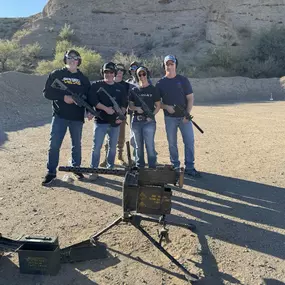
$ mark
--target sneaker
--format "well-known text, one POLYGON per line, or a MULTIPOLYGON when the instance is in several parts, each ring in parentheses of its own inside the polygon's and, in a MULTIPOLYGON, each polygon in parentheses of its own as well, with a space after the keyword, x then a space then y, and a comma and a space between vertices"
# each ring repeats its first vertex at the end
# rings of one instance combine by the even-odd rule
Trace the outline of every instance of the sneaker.
POLYGON ((76 179, 81 180, 85 178, 83 174, 81 173, 74 172, 73 175, 74 175, 76 179))
POLYGON ((200 171, 199 173, 195 168, 190 170, 185 171, 185 175, 186 174, 193 177, 197 177, 197 178, 201 177, 200 171))
POLYGON ((42 184, 43 186, 48 185, 56 178, 56 175, 52 174, 47 174, 42 182, 42 184))
POLYGON ((96 181, 98 178, 99 177, 97 173, 91 173, 91 175, 90 173, 88 177, 90 181, 96 181))

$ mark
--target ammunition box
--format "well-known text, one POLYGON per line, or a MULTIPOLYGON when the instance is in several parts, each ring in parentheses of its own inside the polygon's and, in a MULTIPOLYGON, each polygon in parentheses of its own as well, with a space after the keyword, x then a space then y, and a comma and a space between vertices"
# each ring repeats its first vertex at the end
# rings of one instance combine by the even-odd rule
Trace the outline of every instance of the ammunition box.
POLYGON ((20 271, 20 273, 26 274, 49 275, 56 275, 60 268, 60 251, 57 237, 45 237, 29 236, 25 236, 19 240, 25 243, 19 248, 18 252, 20 271))

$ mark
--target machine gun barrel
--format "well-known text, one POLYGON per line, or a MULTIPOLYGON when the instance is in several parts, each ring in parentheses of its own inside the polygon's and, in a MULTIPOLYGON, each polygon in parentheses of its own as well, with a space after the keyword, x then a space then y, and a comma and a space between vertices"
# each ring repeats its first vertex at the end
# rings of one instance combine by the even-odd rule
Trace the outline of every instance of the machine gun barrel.
POLYGON ((124 176, 126 176, 125 175, 127 171, 124 169, 116 169, 98 168, 79 167, 60 166, 59 169, 59 171, 69 172, 78 173, 94 173, 107 175, 124 176))
POLYGON ((141 185, 159 185, 172 184, 180 186, 178 187, 183 187, 184 175, 184 170, 183 168, 179 171, 173 169, 169 166, 157 167, 156 169, 152 169, 144 168, 146 169, 128 168, 122 169, 118 168, 116 169, 98 168, 78 167, 64 166, 60 166, 58 170, 60 171, 78 173, 95 173, 105 175, 110 175, 121 176, 125 177, 128 172, 132 176, 137 176, 141 185))

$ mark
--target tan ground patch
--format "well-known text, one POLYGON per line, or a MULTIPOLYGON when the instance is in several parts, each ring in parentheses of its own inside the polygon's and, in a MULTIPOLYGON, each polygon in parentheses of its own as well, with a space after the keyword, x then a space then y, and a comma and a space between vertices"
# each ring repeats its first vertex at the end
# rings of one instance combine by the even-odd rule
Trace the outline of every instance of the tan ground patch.
MULTIPOLYGON (((199 106, 194 108, 194 119, 205 131, 204 136, 195 130, 196 140, 196 168, 202 172, 203 178, 194 180, 187 178, 183 189, 174 189, 172 219, 192 222, 197 225, 197 233, 192 233, 187 230, 170 227, 170 238, 172 242, 165 247, 193 273, 198 274, 202 279, 195 284, 242 284, 246 285, 267 284, 285 284, 285 252, 284 248, 285 234, 285 205, 284 178, 285 172, 284 143, 285 131, 284 102, 267 102, 261 103, 208 106, 199 106)), ((34 127, 19 128, 15 131, 5 132, 6 138, 0 153, 0 230, 4 236, 15 238, 23 234, 58 235, 62 247, 87 238, 120 215, 121 211, 121 187, 122 177, 102 176, 96 185, 86 181, 60 187, 45 188, 40 185, 42 177, 45 173, 46 155, 49 137, 49 124, 40 126, 36 122, 34 127)), ((82 285, 97 284, 188 284, 179 277, 181 273, 164 255, 157 250, 137 231, 131 226, 121 225, 100 239, 109 246, 112 258, 62 266, 60 273, 55 277, 20 275, 17 265, 17 255, 13 254, 2 258, 0 264, 0 285, 63 284, 78 284, 82 285)), ((156 139, 156 147, 159 153, 159 163, 169 163, 168 151, 162 114, 160 114, 156 139)), ((89 166, 92 141, 92 122, 85 124, 83 140, 83 166, 89 166)), ((69 159, 70 147, 69 136, 66 136, 61 153, 61 165, 66 165, 69 159)), ((146 227, 155 237, 157 227, 145 222, 146 227)), ((180 136, 180 158, 184 157, 180 136)), ((59 172, 59 178, 64 175, 59 172)))

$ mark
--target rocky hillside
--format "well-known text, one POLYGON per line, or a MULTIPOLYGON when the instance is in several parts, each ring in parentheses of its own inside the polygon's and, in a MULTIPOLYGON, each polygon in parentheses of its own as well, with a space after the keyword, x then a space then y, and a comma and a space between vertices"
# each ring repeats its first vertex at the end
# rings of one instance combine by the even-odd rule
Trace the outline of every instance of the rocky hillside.
POLYGON ((23 43, 29 43, 36 40, 43 46, 43 56, 51 56, 58 33, 65 23, 69 23, 75 31, 79 43, 96 50, 107 56, 118 50, 125 52, 135 51, 139 56, 152 53, 163 54, 171 52, 181 56, 195 58, 203 54, 210 46, 217 45, 243 46, 246 41, 259 31, 270 28, 274 25, 284 25, 285 1, 281 0, 262 1, 258 0, 242 0, 238 1, 228 0, 160 0, 151 1, 143 0, 128 0, 118 1, 86 0, 79 2, 75 0, 50 0, 44 8, 41 14, 32 18, 21 26, 31 30, 30 34, 23 39, 23 43))

